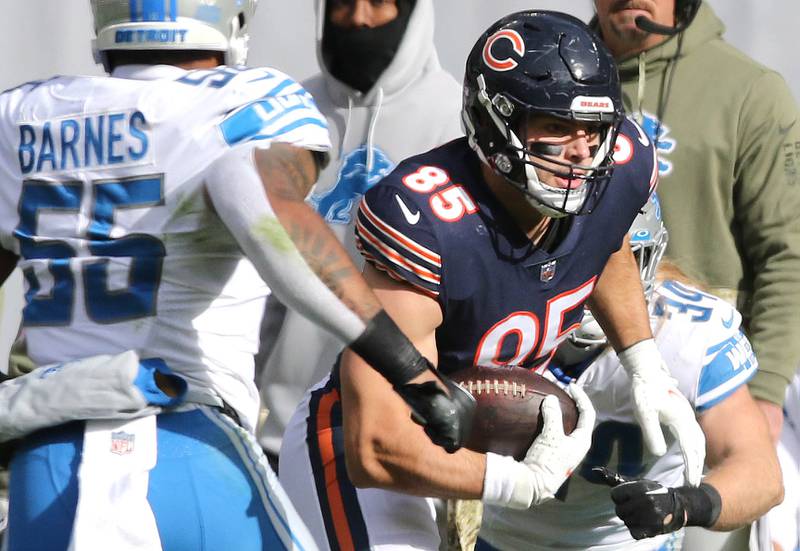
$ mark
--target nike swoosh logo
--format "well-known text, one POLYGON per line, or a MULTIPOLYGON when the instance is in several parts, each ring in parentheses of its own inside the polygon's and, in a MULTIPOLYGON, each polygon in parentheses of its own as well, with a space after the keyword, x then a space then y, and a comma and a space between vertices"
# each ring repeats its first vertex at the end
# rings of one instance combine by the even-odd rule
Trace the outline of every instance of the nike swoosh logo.
POLYGON ((664 487, 662 487, 646 492, 646 495, 654 495, 667 494, 668 492, 668 488, 664 487))
POLYGON ((420 219, 420 211, 413 213, 401 198, 396 193, 395 198, 400 208, 403 215, 407 222, 411 225, 416 225, 420 219))
POLYGON ((723 325, 726 329, 730 329, 732 326, 735 317, 735 313, 731 310, 730 318, 727 320, 722 320, 723 325))

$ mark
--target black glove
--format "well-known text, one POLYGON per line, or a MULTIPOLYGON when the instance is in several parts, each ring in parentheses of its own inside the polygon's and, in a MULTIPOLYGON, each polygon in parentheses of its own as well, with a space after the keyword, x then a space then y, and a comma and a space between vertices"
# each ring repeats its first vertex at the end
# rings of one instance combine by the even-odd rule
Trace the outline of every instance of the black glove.
POLYGON ((685 526, 696 526, 711 527, 718 519, 721 509, 721 500, 718 491, 708 484, 703 483, 698 487, 685 486, 676 488, 668 488, 655 481, 644 479, 633 479, 617 474, 603 467, 592 468, 611 488, 611 497, 616 506, 616 514, 627 526, 633 538, 637 540, 677 531, 685 526))
POLYGON ((412 410, 412 419, 423 427, 432 442, 442 447, 450 454, 462 447, 470 432, 476 406, 474 397, 458 385, 431 367, 431 368, 447 389, 447 393, 433 381, 417 384, 411 383, 395 386, 395 390, 406 402, 412 410))

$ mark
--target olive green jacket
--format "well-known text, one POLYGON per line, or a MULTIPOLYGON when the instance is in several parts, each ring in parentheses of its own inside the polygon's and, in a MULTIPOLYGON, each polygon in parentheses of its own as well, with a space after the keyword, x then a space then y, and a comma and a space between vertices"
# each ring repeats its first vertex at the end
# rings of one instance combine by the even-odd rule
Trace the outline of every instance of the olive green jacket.
POLYGON ((782 404, 785 388, 800 362, 800 128, 798 107, 782 77, 739 52, 721 39, 725 27, 705 2, 688 30, 639 55, 618 60, 626 108, 658 142, 660 162, 660 183, 658 189, 670 238, 666 256, 718 295, 736 304, 743 314, 761 368, 749 386, 755 397, 782 404))

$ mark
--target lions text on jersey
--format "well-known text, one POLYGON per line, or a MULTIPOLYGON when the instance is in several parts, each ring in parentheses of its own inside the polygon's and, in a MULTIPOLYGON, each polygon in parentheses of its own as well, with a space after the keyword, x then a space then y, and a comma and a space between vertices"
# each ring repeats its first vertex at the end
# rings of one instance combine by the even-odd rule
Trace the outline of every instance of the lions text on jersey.
MULTIPOLYGON (((597 409, 597 418, 592 447, 581 466, 562 488, 556 499, 526 511, 486 507, 480 537, 497 549, 578 549, 655 551, 661 549, 681 548, 682 531, 640 541, 633 540, 626 526, 616 517, 608 486, 600 481, 592 471, 593 467, 606 466, 624 475, 654 480, 668 487, 683 485, 683 461, 677 442, 669 434, 667 453, 661 457, 651 455, 643 444, 642 434, 632 409, 629 378, 612 349, 607 349, 594 359, 590 359, 581 366, 570 366, 597 409)), ((684 395, 690 400, 699 415, 723 401, 756 374, 757 362, 749 342, 740 329, 741 315, 726 302, 689 286, 673 281, 666 281, 657 288, 650 301, 652 325, 657 345, 684 395)))
MULTIPOLYGON (((479 159, 463 138, 404 161, 379 184, 365 193, 356 220, 357 244, 368 263, 438 301, 445 319, 436 332, 438 366, 445 374, 472 365, 517 365, 543 370, 558 343, 580 322, 584 305, 610 255, 619 249, 632 222, 656 183, 654 147, 633 121, 625 121, 619 137, 616 169, 599 205, 590 214, 563 219, 543 248, 534 246, 484 184, 479 159)), ((281 452, 281 480, 302 511, 320 510, 318 521, 309 520, 309 527, 318 541, 329 541, 332 549, 348 539, 359 548, 402 541, 376 541, 374 536, 400 538, 426 549, 439 544, 430 502, 420 498, 374 489, 356 490, 345 475, 337 367, 330 378, 307 394, 288 426, 281 452), (402 509, 402 519, 392 516, 402 509)))

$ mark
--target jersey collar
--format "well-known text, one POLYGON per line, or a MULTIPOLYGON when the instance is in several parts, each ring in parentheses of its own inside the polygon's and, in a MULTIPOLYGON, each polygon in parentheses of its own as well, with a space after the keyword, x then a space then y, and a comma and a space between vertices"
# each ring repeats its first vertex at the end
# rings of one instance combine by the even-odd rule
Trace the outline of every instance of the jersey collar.
POLYGON ((173 80, 182 76, 187 72, 185 69, 170 65, 133 65, 124 65, 116 67, 111 74, 112 77, 118 78, 138 80, 151 80, 168 79, 173 80))

